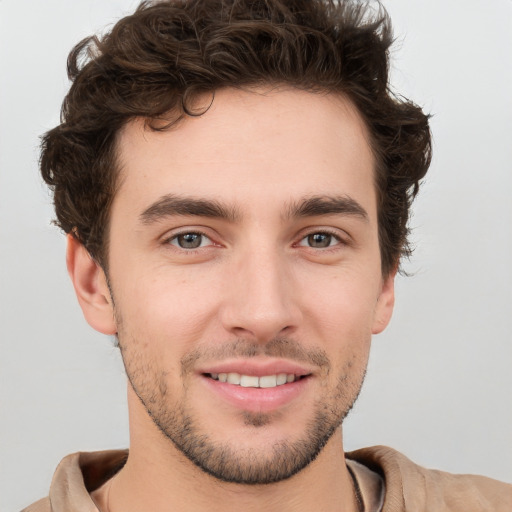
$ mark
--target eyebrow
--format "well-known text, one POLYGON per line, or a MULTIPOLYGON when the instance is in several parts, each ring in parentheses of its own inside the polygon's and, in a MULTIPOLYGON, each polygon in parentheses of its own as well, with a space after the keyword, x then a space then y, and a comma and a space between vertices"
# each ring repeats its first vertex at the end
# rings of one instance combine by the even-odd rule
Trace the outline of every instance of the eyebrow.
MULTIPOLYGON (((169 194, 161 197, 142 212, 139 217, 143 224, 151 224, 170 216, 193 216, 222 219, 231 222, 235 222, 242 218, 237 208, 224 205, 216 200, 203 199, 191 197, 185 197, 169 194)), ((368 222, 368 213, 359 203, 349 196, 313 196, 290 203, 285 214, 285 218, 299 218, 330 215, 346 215, 357 216, 368 222)))
POLYGON ((363 221, 368 221, 369 217, 367 211, 355 200, 349 196, 312 196, 301 200, 292 202, 289 206, 287 212, 287 217, 292 218, 311 217, 315 216, 336 215, 346 215, 360 217, 363 221))
POLYGON ((151 224, 170 216, 194 216, 223 219, 232 222, 237 221, 240 216, 236 208, 225 206, 221 202, 214 200, 201 199, 192 197, 184 197, 170 194, 161 197, 142 212, 139 217, 140 221, 144 224, 151 224))

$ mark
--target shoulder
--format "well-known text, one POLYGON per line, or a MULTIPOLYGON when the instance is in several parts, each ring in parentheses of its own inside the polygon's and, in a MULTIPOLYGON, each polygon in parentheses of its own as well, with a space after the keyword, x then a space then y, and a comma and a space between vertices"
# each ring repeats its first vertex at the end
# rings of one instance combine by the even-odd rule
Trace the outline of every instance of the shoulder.
POLYGON ((21 512, 50 512, 52 511, 50 502, 49 498, 44 498, 23 509, 21 512))
POLYGON ((128 450, 109 450, 96 452, 79 452, 66 456, 59 464, 53 476, 48 498, 40 500, 20 512, 69 512, 78 510, 97 511, 90 497, 90 492, 100 487, 120 469, 127 462, 128 450))
POLYGON ((474 512, 510 512, 512 508, 512 485, 489 478, 476 475, 460 475, 424 468, 416 464, 402 454, 390 448, 382 446, 375 446, 354 451, 346 454, 347 459, 357 461, 383 476, 386 489, 383 512, 413 511, 446 512, 453 512, 470 510, 474 512))

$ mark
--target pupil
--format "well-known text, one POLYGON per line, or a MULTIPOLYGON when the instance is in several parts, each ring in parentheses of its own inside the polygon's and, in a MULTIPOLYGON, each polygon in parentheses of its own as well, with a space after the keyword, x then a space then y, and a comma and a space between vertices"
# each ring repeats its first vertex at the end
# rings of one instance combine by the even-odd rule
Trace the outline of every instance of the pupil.
POLYGON ((320 248, 328 247, 330 245, 331 239, 331 235, 327 234, 317 233, 308 236, 308 241, 310 246, 320 248))
POLYGON ((202 235, 195 233, 188 233, 180 236, 179 235, 178 242, 181 248, 196 248, 201 245, 201 241, 202 235))

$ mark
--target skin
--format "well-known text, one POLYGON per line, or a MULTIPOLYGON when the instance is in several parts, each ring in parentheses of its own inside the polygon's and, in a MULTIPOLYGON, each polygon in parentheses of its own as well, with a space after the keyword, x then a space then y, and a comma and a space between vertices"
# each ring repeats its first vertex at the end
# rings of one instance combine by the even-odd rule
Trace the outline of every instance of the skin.
MULTIPOLYGON (((108 282, 104 272, 72 237, 68 237, 68 268, 87 321, 98 331, 118 336, 129 381, 130 453, 126 466, 92 497, 103 511, 108 493, 110 511, 169 510, 170 505, 179 511, 222 510, 357 510, 352 484, 343 456, 341 422, 358 395, 366 368, 372 335, 381 332, 389 322, 394 304, 393 274, 382 277, 378 238, 374 161, 364 123, 351 103, 340 96, 284 89, 241 91, 228 89, 217 91, 211 107, 202 117, 187 118, 170 131, 152 132, 138 119, 128 124, 119 135, 120 182, 111 210, 108 282), (279 392, 269 391, 270 405, 252 390, 244 390, 242 399, 226 399, 217 383, 204 374, 224 366, 256 369, 297 367, 306 376, 287 399, 274 400, 279 392), (228 483, 198 467, 179 448, 186 421, 192 424, 192 440, 206 436, 214 454, 204 462, 213 465, 221 449, 243 469, 238 478, 256 474, 269 478, 269 467, 281 472, 277 482, 269 484, 228 483), (323 447, 317 456, 308 445, 309 460, 291 470, 291 464, 278 464, 274 447, 279 446, 287 462, 292 451, 310 441, 312 429, 329 424, 333 432, 324 432, 323 447), (218 217, 190 202, 190 198, 222 204, 224 216, 218 217), (201 246, 194 249, 180 247, 195 235, 201 246), (337 208, 317 208, 336 202, 337 208), (309 200, 309 212, 302 206, 309 200)), ((229 464, 222 474, 236 481, 229 464)))

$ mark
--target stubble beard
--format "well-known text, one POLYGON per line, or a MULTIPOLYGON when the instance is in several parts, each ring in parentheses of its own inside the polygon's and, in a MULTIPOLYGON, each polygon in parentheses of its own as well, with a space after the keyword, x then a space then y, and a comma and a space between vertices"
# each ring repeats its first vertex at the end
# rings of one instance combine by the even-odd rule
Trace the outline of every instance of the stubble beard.
MULTIPOLYGON (((243 448, 214 440, 194 416, 193 412, 187 409, 186 390, 183 398, 176 404, 170 405, 167 383, 167 372, 159 370, 147 360, 144 364, 142 354, 130 353, 120 339, 119 344, 130 385, 161 433, 189 460, 204 472, 219 480, 232 483, 249 485, 270 484, 287 479, 298 473, 316 459, 322 449, 340 426, 358 397, 365 374, 365 367, 358 376, 349 371, 353 362, 348 362, 343 374, 339 375, 334 389, 324 394, 315 402, 311 419, 307 422, 301 437, 295 441, 279 440, 265 450, 254 448, 243 448)), ((249 428, 261 430, 274 421, 273 413, 257 413, 243 412, 244 424, 249 428)), ((293 343, 288 340, 275 340, 268 345, 286 352, 293 343)), ((238 346, 244 345, 244 354, 260 352, 260 346, 240 342, 238 346)), ((310 358, 318 360, 318 350, 310 358)), ((327 356, 321 353, 321 358, 328 362, 327 356)), ((182 360, 183 375, 186 363, 182 360)), ((252 435, 249 429, 247 435, 252 435)))

